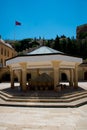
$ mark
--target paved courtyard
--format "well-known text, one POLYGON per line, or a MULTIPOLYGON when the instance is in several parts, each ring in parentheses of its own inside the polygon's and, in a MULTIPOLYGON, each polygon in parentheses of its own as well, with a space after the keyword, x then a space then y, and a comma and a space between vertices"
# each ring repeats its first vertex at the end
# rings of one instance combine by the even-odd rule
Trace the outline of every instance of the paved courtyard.
MULTIPOLYGON (((28 107, 8 107, 0 106, 0 130, 87 130, 87 105, 85 105, 80 107, 74 108, 50 108, 28 107)), ((81 84, 82 88, 83 88, 87 90, 87 84, 86 82, 84 83, 79 83, 79 87, 81 84)), ((4 87, 6 87, 6 84, 4 84, 3 83, 4 87)), ((2 85, 1 83, 0 86, 0 90, 2 85)), ((7 84, 8 87, 10 85, 8 84, 7 84)))
POLYGON ((0 130, 87 130, 87 105, 86 105, 79 108, 32 108, 14 107, 0 107, 0 130))

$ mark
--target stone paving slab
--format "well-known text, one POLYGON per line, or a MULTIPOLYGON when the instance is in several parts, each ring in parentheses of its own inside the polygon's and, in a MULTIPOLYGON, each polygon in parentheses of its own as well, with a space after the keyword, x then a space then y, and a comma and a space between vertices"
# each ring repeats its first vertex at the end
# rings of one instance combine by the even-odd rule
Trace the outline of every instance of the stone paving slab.
POLYGON ((57 130, 87 130, 87 114, 84 113, 87 111, 87 105, 84 105, 84 106, 77 108, 34 108, 14 107, 0 107, 0 130, 54 130, 52 129, 57 130))
MULTIPOLYGON (((0 130, 87 130, 87 105, 82 105, 84 106, 73 108, 68 107, 66 108, 58 108, 40 107, 23 107, 17 106, 19 107, 14 107, 0 106, 0 130)), ((83 84, 81 84, 83 88, 87 89, 87 83, 83 84)), ((4 104, 5 103, 7 103, 1 99, 0 98, 0 102, 4 104)), ((19 102, 18 104, 20 105, 19 102)), ((33 105, 35 104, 34 102, 33 105)), ((26 104, 28 104, 27 102, 26 104)), ((39 102, 38 104, 40 104, 39 102)))

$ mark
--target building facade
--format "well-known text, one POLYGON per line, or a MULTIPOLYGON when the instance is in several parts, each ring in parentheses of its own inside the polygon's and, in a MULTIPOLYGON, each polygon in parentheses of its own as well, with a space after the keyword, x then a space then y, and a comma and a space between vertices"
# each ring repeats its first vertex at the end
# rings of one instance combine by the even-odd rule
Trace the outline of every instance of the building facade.
POLYGON ((12 46, 4 41, 5 40, 0 39, 0 67, 4 67, 5 65, 5 60, 6 60, 15 56, 16 56, 16 52, 12 46))
POLYGON ((76 38, 79 39, 83 39, 87 38, 87 24, 82 24, 84 25, 77 26, 76 31, 76 38))
POLYGON ((9 82, 10 78, 9 73, 9 69, 10 68, 6 67, 6 60, 13 57, 17 55, 17 53, 13 47, 9 44, 5 42, 5 41, 0 38, 0 82, 3 81, 7 81, 8 80, 9 82))

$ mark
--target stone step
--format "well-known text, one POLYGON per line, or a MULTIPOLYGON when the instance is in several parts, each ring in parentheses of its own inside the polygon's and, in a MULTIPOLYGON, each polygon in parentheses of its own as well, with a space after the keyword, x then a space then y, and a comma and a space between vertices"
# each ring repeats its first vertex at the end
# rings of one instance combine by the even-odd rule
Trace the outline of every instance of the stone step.
POLYGON ((31 97, 33 98, 27 97, 26 98, 24 97, 19 96, 21 97, 18 96, 15 96, 13 99, 13 96, 12 96, 0 91, 0 97, 5 100, 7 101, 20 102, 72 102, 80 99, 85 98, 87 97, 87 92, 81 92, 83 93, 80 92, 79 94, 75 94, 71 96, 72 95, 64 96, 66 97, 62 96, 64 97, 52 98, 54 97, 50 98, 43 98, 45 97, 41 98, 37 97, 31 97))
MULTIPOLYGON (((87 94, 87 90, 84 91, 78 91, 79 92, 69 93, 57 97, 53 97, 53 96, 52 97, 46 97, 46 98, 54 98, 54 99, 59 98, 60 99, 61 98, 61 99, 68 99, 68 98, 72 98, 77 96, 80 96, 85 94, 87 94)), ((38 97, 31 96, 31 97, 30 96, 27 96, 25 94, 24 95, 22 94, 22 96, 20 95, 19 96, 12 96, 11 94, 5 93, 6 92, 0 91, 0 94, 9 98, 19 98, 19 97, 24 99, 25 98, 26 100, 27 98, 31 98, 32 99, 32 98, 38 98, 38 97)), ((41 98, 45 98, 45 97, 41 97, 41 98)), ((40 97, 39 97, 40 98, 40 97)))
POLYGON ((10 102, 6 101, 8 102, 2 102, 1 101, 0 106, 5 106, 18 107, 42 107, 46 108, 44 107, 49 108, 47 107, 53 108, 51 107, 58 108, 56 107, 60 108, 58 107, 63 108, 69 107, 73 108, 77 107, 76 108, 81 106, 87 104, 87 98, 83 98, 85 99, 78 100, 73 102, 67 103, 60 102, 62 103, 55 102, 57 103, 51 102, 26 102, 28 103, 24 102, 12 102, 14 101, 10 102))
POLYGON ((87 94, 87 90, 85 91, 83 91, 79 92, 81 91, 78 92, 66 94, 63 96, 62 97, 62 98, 75 97, 81 95, 87 94))
POLYGON ((4 95, 0 93, 0 98, 6 101, 9 99, 11 98, 9 98, 4 95))
POLYGON ((2 95, 8 98, 12 98, 13 96, 9 94, 2 91, 0 91, 0 95, 2 95))

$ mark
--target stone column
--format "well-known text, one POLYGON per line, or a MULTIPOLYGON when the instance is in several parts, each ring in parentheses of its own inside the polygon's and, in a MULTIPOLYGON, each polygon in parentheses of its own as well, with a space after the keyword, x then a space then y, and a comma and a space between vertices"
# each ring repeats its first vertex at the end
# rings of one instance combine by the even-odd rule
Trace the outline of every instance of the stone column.
POLYGON ((52 61, 54 74, 54 90, 58 89, 56 87, 59 83, 59 67, 60 61, 52 61))
POLYGON ((39 69, 37 69, 37 78, 39 75, 39 69))
POLYGON ((12 70, 11 66, 10 69, 10 73, 11 85, 12 90, 14 87, 14 70, 12 70))
POLYGON ((77 88, 78 86, 78 64, 75 65, 74 74, 74 88, 77 88))
POLYGON ((38 77, 39 75, 39 69, 35 69, 33 72, 33 77, 34 79, 38 77))
POLYGON ((73 86, 73 69, 70 69, 70 82, 69 84, 72 88, 73 86))
POLYGON ((21 74, 22 78, 21 76, 22 82, 19 83, 22 85, 22 90, 25 91, 27 90, 26 83, 26 79, 27 75, 26 74, 26 63, 25 62, 21 63, 20 63, 22 70, 21 74))
POLYGON ((22 87, 22 70, 20 70, 20 87, 22 87))

